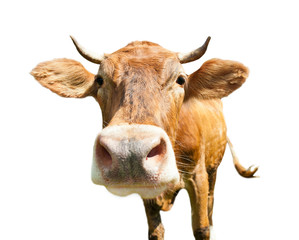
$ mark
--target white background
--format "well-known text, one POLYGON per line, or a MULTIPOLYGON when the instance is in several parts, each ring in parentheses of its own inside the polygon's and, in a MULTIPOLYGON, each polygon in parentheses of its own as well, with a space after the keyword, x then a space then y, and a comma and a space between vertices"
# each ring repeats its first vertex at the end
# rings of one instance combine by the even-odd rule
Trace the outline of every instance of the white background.
MULTIPOLYGON (((67 99, 59 97, 38 84, 28 73, 37 63, 55 58, 66 57, 81 61, 88 70, 95 73, 98 66, 88 62, 77 53, 69 37, 71 33, 85 46, 96 51, 110 53, 134 40, 150 40, 174 51, 186 52, 199 47, 210 34, 212 38, 208 51, 202 59, 184 66, 188 74, 198 69, 205 60, 215 57, 240 61, 250 68, 250 76, 242 87, 224 100, 224 108, 230 138, 241 161, 245 166, 256 164, 260 166, 258 179, 242 179, 233 168, 231 155, 227 152, 219 169, 216 186, 214 216, 214 226, 218 240, 249 239, 299 239, 298 226, 299 203, 298 186, 298 138, 299 134, 298 95, 298 57, 299 53, 298 6, 295 0, 273 1, 155 1, 89 1, 70 1, 56 0, 48 1, 12 1, 0 2, 0 41, 1 81, 0 170, 0 239, 7 240, 29 239, 34 240, 46 240, 147 239, 147 225, 142 202, 139 197, 134 195, 124 198, 114 196, 107 192, 104 187, 93 185, 90 179, 90 172, 93 142, 101 127, 101 115, 99 107, 92 98, 80 99, 67 99)), ((166 231, 164 239, 193 239, 189 202, 186 192, 182 190, 172 210, 162 215, 166 231)))

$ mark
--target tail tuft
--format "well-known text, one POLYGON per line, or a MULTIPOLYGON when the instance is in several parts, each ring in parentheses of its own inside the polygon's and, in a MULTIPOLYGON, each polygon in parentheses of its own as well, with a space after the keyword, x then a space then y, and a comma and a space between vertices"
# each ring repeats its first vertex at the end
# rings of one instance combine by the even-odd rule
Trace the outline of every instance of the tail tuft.
POLYGON ((247 169, 241 165, 238 158, 235 153, 233 146, 229 139, 227 137, 228 146, 229 144, 230 149, 233 159, 234 165, 236 169, 240 176, 247 178, 251 178, 258 177, 253 175, 258 171, 258 167, 251 166, 248 168, 247 169))

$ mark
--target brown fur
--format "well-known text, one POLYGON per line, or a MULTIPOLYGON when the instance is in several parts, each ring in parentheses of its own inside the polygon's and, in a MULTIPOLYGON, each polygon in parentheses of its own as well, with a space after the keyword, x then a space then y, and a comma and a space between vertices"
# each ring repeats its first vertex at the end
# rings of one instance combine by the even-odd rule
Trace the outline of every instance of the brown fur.
POLYGON ((37 65, 35 69, 32 70, 31 74, 45 87, 56 93, 61 96, 66 97, 74 97, 78 98, 85 97, 92 94, 94 90, 94 75, 90 73, 78 62, 73 60, 67 59, 55 59, 55 60, 44 62, 37 65))
MULTIPOLYGON (((94 82, 94 75, 86 71, 80 63, 72 60, 60 59, 39 64, 32 72, 33 76, 43 85, 59 95, 67 97, 84 97, 88 95, 94 96, 101 106, 103 117, 103 127, 120 124, 148 124, 160 127, 166 131, 172 142, 176 156, 177 166, 181 176, 181 183, 166 191, 155 199, 144 201, 149 228, 149 239, 163 240, 164 230, 159 212, 161 210, 167 211, 171 208, 180 189, 186 188, 190 197, 192 212, 192 223, 195 239, 209 239, 209 226, 212 225, 213 197, 217 169, 222 160, 227 142, 226 127, 223 115, 221 98, 227 96, 242 85, 248 76, 248 69, 238 62, 213 59, 204 63, 201 68, 187 78, 183 71, 177 55, 155 44, 148 42, 134 42, 106 57, 102 63, 97 76, 101 76, 105 82, 100 86, 94 82), (184 87, 176 83, 176 79, 180 76, 185 77, 187 81, 184 87)), ((241 165, 235 161, 236 167, 240 174, 251 178, 255 172, 248 170, 242 173, 241 165)))
POLYGON ((222 98, 227 96, 241 86, 245 81, 248 76, 249 71, 245 66, 240 63, 233 61, 217 59, 211 59, 203 64, 201 68, 192 74, 191 73, 188 87, 189 89, 187 98, 194 96, 199 97, 205 99, 218 98, 222 98), (217 76, 217 78, 214 77, 217 76))

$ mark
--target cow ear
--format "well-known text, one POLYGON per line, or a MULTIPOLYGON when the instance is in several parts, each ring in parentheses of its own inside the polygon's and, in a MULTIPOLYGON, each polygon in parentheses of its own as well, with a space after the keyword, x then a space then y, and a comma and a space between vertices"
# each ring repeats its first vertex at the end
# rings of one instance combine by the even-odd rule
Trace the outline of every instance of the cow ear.
POLYGON ((82 65, 82 64, 74 60, 68 59, 56 59, 54 60, 40 63, 31 71, 31 75, 42 85, 57 94, 64 97, 82 98, 91 95, 93 95, 96 90, 94 75, 86 70, 82 65))
POLYGON ((227 96, 240 87, 245 81, 248 76, 249 72, 248 68, 242 64, 238 62, 226 60, 216 59, 212 59, 205 62, 201 67, 201 68, 189 76, 188 80, 188 84, 186 86, 186 90, 185 99, 192 97, 196 97, 204 99, 221 98, 227 96))

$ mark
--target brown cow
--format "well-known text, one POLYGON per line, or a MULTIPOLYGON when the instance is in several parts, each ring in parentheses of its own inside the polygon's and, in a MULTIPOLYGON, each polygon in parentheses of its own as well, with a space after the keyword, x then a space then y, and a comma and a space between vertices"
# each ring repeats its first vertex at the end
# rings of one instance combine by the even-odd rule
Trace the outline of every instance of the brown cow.
POLYGON ((204 63, 199 70, 188 76, 181 65, 199 59, 205 52, 210 40, 210 36, 203 46, 187 54, 172 52, 150 42, 134 42, 111 54, 97 55, 86 50, 72 38, 77 49, 84 58, 100 65, 98 73, 94 75, 86 70, 79 62, 68 59, 61 59, 40 63, 31 73, 41 84, 61 96, 80 98, 92 95, 100 105, 103 117, 103 130, 95 140, 92 173, 92 179, 95 184, 104 185, 112 193, 123 196, 137 192, 143 199, 149 227, 149 239, 163 239, 164 231, 160 216, 160 210, 166 211, 170 209, 180 189, 186 188, 190 197, 192 212, 192 225, 195 239, 210 239, 210 228, 212 224, 213 196, 217 169, 223 157, 227 142, 231 148, 236 169, 244 177, 253 177, 257 169, 246 169, 241 166, 226 135, 226 126, 223 115, 221 98, 227 96, 242 85, 248 76, 248 69, 239 62, 216 59, 212 59, 204 63))

